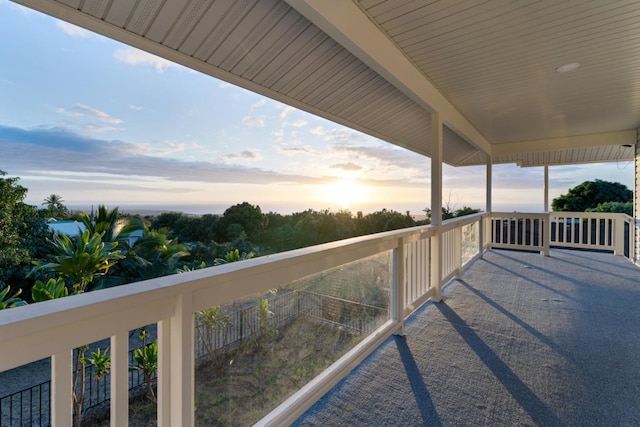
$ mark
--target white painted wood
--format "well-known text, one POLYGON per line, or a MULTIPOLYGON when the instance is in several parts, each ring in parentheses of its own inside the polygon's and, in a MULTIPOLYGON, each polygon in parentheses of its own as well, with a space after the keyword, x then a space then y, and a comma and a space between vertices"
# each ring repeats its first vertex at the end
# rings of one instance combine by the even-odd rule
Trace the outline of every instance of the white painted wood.
POLYGON ((490 147, 487 141, 442 94, 425 76, 418 71, 414 66, 366 16, 362 14, 353 2, 338 0, 286 0, 290 5, 373 69, 430 112, 438 112, 442 114, 444 122, 451 128, 463 135, 466 140, 485 152, 490 152, 490 147))
POLYGON ((194 425, 195 408, 194 391, 195 382, 194 377, 194 322, 192 298, 192 293, 183 293, 177 297, 175 314, 170 320, 171 345, 170 376, 171 380, 170 397, 171 426, 182 427, 189 427, 194 425))
POLYGON ((492 211, 492 168, 493 164, 491 155, 487 155, 486 158, 486 201, 485 206, 486 204, 485 211, 488 213, 492 211))
POLYGON ((544 193, 543 212, 549 212, 549 166, 545 164, 544 169, 544 178, 543 191, 544 193))
POLYGON ((443 161, 452 165, 485 164, 483 153, 494 153, 493 164, 516 163, 525 166, 587 162, 632 160, 635 152, 610 134, 635 131, 640 123, 640 104, 633 102, 640 86, 638 39, 640 35, 640 4, 636 2, 543 2, 499 0, 488 2, 408 2, 404 0, 359 1, 317 0, 248 0, 233 2, 184 0, 151 2, 52 0, 16 0, 17 2, 181 64, 428 156, 431 152, 423 137, 430 132, 420 116, 425 111, 440 111, 445 127, 443 161), (560 74, 554 69, 574 59, 584 62, 574 73, 560 74), (327 44, 332 44, 335 54, 326 56, 327 44), (566 138, 568 144, 556 143, 566 138))
POLYGON ((158 367, 157 390, 157 417, 158 427, 171 427, 171 323, 170 319, 158 321, 157 325, 158 345, 158 367))
POLYGON ((400 239, 397 247, 393 253, 393 276, 391 294, 391 321, 399 324, 396 334, 404 336, 404 317, 405 297, 406 287, 408 283, 406 276, 408 263, 404 240, 400 239))
MULTIPOLYGON (((51 356, 51 421, 53 427, 65 427, 72 425, 73 414, 72 391, 72 379, 73 349, 70 349, 51 356)), ((29 347, 24 349, 25 352, 30 351, 29 347)))
POLYGON ((110 394, 110 423, 111 427, 127 427, 129 420, 129 359, 128 355, 129 347, 129 343, 128 330, 111 337, 110 353, 111 355, 111 366, 110 379, 111 383, 110 394))

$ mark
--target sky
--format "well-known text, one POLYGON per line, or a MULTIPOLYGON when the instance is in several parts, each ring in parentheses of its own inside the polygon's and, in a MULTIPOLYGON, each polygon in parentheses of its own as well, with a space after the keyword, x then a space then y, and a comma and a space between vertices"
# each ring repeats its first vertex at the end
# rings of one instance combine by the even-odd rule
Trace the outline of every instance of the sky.
MULTIPOLYGON (((228 206, 245 201, 260 206, 263 212, 293 213, 309 209, 322 209, 372 212, 385 208, 420 215, 430 204, 430 159, 302 111, 15 4, 0 0, 0 168, 28 188, 27 203, 39 206, 49 194, 59 194, 69 208, 84 209, 100 204, 132 210, 145 208, 196 213, 222 213, 228 206)), ((493 211, 543 211, 543 168, 520 168, 514 165, 493 165, 493 211)), ((550 200, 585 180, 602 179, 633 186, 633 163, 624 162, 550 168, 550 200)), ((454 168, 443 166, 443 202, 454 210, 466 206, 485 210, 485 167, 454 168)))

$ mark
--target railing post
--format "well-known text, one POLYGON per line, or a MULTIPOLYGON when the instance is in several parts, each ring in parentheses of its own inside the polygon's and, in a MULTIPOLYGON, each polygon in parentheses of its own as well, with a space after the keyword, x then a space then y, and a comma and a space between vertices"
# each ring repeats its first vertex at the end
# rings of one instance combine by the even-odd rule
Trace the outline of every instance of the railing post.
POLYGON ((551 229, 552 228, 551 221, 551 214, 547 214, 542 220, 541 218, 540 226, 542 229, 542 234, 543 238, 542 245, 543 246, 542 251, 542 256, 549 256, 550 251, 551 229))
POLYGON ((171 329, 171 321, 168 319, 157 322, 158 348, 157 397, 157 417, 158 427, 170 427, 171 425, 171 329))
POLYGON ((398 239, 398 246, 394 249, 393 264, 393 276, 391 298, 391 320, 399 322, 399 328, 396 333, 397 335, 404 336, 404 313, 405 303, 406 264, 405 243, 403 238, 398 239))
POLYGON ((170 363, 171 375, 171 396, 170 400, 171 422, 171 427, 190 427, 194 425, 194 352, 193 347, 194 325, 191 293, 183 293, 177 297, 175 314, 171 319, 171 359, 170 363))
POLYGON ((110 395, 111 399, 110 404, 110 425, 113 427, 128 426, 129 416, 129 385, 128 374, 129 370, 128 355, 128 347, 129 345, 128 332, 125 332, 111 337, 111 371, 110 376, 111 384, 110 395))
POLYGON ((485 225, 485 221, 484 216, 481 216, 478 221, 478 245, 477 249, 480 256, 483 256, 484 246, 485 225))
POLYGON ((51 397, 51 421, 53 427, 71 426, 73 417, 72 398, 72 378, 73 350, 69 350, 62 353, 51 356, 51 387, 50 391, 51 397))
POLYGON ((624 221, 621 214, 612 219, 612 223, 614 228, 614 255, 624 256, 625 248, 624 243, 625 237, 624 228, 624 221))
POLYGON ((441 227, 437 226, 435 234, 431 238, 431 260, 430 271, 431 285, 434 289, 434 294, 431 301, 437 302, 442 302, 441 287, 441 272, 442 268, 441 266, 442 262, 441 255, 441 227))
POLYGON ((456 276, 460 277, 462 273, 462 226, 457 222, 454 232, 454 256, 456 272, 456 276))

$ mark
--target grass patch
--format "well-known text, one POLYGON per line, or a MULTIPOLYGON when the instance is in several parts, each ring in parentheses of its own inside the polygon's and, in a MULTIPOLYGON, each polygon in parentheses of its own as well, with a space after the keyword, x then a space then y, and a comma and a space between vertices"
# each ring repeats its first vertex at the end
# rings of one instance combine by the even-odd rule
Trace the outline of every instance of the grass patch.
MULTIPOLYGON (((325 369, 359 342, 360 337, 338 328, 301 319, 293 322, 261 342, 253 341, 228 354, 224 363, 217 365, 206 362, 198 366, 195 373, 196 426, 244 426, 253 424, 325 369)), ((129 425, 133 427, 157 426, 155 405, 146 396, 130 401, 129 425)), ((109 419, 89 424, 93 427, 108 427, 109 419)))

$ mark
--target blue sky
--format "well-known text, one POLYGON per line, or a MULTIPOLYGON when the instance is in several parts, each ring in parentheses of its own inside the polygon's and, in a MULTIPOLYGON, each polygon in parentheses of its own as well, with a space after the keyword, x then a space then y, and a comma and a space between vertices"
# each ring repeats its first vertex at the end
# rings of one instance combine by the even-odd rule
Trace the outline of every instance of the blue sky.
MULTIPOLYGON (((430 204, 429 159, 213 78, 188 69, 9 2, 0 1, 0 169, 21 178, 21 184, 29 189, 27 202, 38 205, 52 192, 61 195, 69 207, 85 207, 99 203, 110 206, 151 205, 200 213, 219 213, 230 205, 244 201, 260 205, 263 211, 294 212, 310 208, 369 212, 385 208, 418 214, 430 204)), ((543 168, 519 168, 513 165, 494 165, 494 210, 542 211, 543 168)), ((556 197, 584 180, 599 178, 633 185, 633 165, 626 162, 550 168, 550 198, 556 197)), ((455 168, 444 166, 444 199, 453 208, 467 206, 485 209, 485 167, 455 168)))

